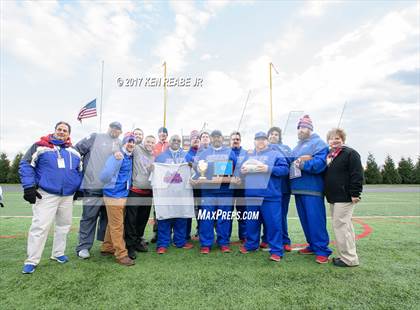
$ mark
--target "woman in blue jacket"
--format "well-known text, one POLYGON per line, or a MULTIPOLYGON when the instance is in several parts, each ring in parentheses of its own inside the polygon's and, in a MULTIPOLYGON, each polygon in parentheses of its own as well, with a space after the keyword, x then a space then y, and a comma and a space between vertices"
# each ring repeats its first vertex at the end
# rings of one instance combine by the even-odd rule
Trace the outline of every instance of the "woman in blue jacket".
POLYGON ((257 250, 259 246, 261 227, 262 222, 266 229, 266 239, 270 248, 270 259, 274 261, 279 262, 283 256, 283 248, 282 229, 281 214, 282 210, 281 206, 282 194, 282 179, 287 177, 289 173, 289 167, 285 158, 278 152, 269 147, 267 135, 263 132, 258 132, 255 136, 255 149, 252 154, 248 154, 241 168, 241 172, 244 176, 247 211, 247 238, 245 244, 240 249, 242 254, 257 250), (260 213, 257 218, 253 217, 256 213, 260 213))
POLYGON ((122 265, 129 266, 134 265, 135 261, 129 257, 124 238, 124 211, 129 190, 131 184, 132 168, 132 155, 135 145, 135 136, 130 133, 124 137, 121 152, 123 156, 121 160, 112 154, 108 159, 100 176, 101 181, 104 183, 103 193, 107 212, 108 220, 104 241, 101 248, 101 254, 104 256, 115 255, 117 262, 122 265))

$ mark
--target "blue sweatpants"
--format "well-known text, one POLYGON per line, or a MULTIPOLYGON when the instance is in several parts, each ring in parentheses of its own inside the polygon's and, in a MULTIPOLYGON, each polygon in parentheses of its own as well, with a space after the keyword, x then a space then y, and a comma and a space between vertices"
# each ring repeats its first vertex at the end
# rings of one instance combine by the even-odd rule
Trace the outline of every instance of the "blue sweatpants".
POLYGON ((172 218, 174 219, 157 220, 158 226, 158 231, 157 248, 161 247, 168 248, 171 242, 171 234, 173 228, 173 242, 177 248, 183 247, 186 243, 186 234, 187 218, 172 218))
POLYGON ((244 205, 238 204, 240 205, 236 205, 236 210, 239 215, 240 213, 240 218, 238 218, 238 236, 240 240, 244 240, 247 238, 246 221, 247 220, 243 219, 244 212, 246 211, 246 206, 244 205))
MULTIPOLYGON (((283 244, 287 244, 290 245, 291 243, 288 232, 288 224, 287 220, 289 205, 291 194, 283 193, 282 196, 281 203, 282 213, 281 211, 282 231, 282 236, 283 244)), ((266 243, 267 243, 266 234, 266 228, 263 224, 263 230, 262 241, 266 243)))
POLYGON ((282 201, 271 201, 263 200, 261 205, 261 200, 249 199, 251 200, 247 200, 247 212, 259 212, 259 216, 258 219, 247 219, 246 223, 247 231, 247 239, 245 244, 245 248, 250 251, 258 250, 260 241, 261 225, 263 224, 266 231, 266 240, 269 245, 271 254, 276 254, 283 257, 284 252, 283 252, 282 229, 281 214, 282 210, 280 206, 282 201))
MULTIPOLYGON (((226 217, 218 216, 217 219, 200 219, 199 231, 199 235, 200 243, 201 247, 211 247, 213 243, 214 239, 214 227, 216 222, 217 245, 222 246, 228 246, 230 243, 230 236, 232 228, 232 219, 227 219, 226 217)), ((211 214, 220 210, 226 212, 233 212, 233 201, 232 196, 217 196, 216 194, 209 197, 202 197, 201 214, 207 215, 209 211, 211 214)))
POLYGON ((308 249, 312 251, 317 255, 324 256, 328 256, 332 254, 332 250, 328 247, 329 241, 329 237, 326 226, 326 212, 324 202, 324 198, 320 196, 295 194, 295 200, 297 209, 301 224, 307 241, 309 245, 308 249))

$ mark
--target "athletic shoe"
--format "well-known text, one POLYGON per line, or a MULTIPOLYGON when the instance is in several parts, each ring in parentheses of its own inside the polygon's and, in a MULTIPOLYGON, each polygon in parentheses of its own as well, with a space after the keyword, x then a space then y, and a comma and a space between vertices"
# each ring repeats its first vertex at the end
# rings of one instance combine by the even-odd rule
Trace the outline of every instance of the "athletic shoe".
POLYGON ((78 252, 78 257, 81 259, 86 259, 90 258, 90 253, 88 249, 83 249, 78 252))
POLYGON ((231 253, 232 251, 230 247, 228 246, 221 246, 220 249, 222 253, 231 253))
POLYGON ((246 254, 250 252, 244 247, 246 246, 240 246, 239 251, 241 252, 239 253, 246 254))
POLYGON ((355 267, 359 265, 348 265, 339 258, 333 258, 333 264, 338 267, 355 267))
POLYGON ((306 248, 299 250, 298 253, 304 255, 311 255, 315 254, 314 252, 307 248, 306 248))
POLYGON ((284 244, 283 249, 285 250, 283 251, 290 252, 292 251, 292 248, 290 244, 284 244))
POLYGON ((131 259, 127 256, 124 257, 120 259, 117 259, 117 262, 122 265, 127 266, 131 266, 135 265, 135 261, 131 259))
POLYGON ((316 259, 315 261, 320 264, 325 264, 329 262, 328 256, 322 256, 318 255, 317 254, 316 259))
POLYGON ((22 274, 31 274, 35 271, 36 267, 36 265, 28 264, 24 264, 22 272, 22 274))
POLYGON ((210 252, 210 247, 201 247, 200 252, 202 254, 209 254, 210 252))
POLYGON ((264 242, 261 242, 259 247, 262 249, 268 249, 269 247, 268 243, 264 242))
POLYGON ((191 243, 187 243, 181 248, 186 249, 191 249, 195 246, 191 243))
POLYGON ((60 256, 56 257, 52 256, 49 258, 52 260, 58 261, 56 262, 63 264, 68 262, 69 260, 68 256, 64 255, 60 256))
POLYGON ((276 254, 271 254, 269 258, 271 260, 276 262, 280 262, 282 258, 282 257, 276 254))
POLYGON ((160 254, 165 254, 167 251, 168 250, 164 247, 161 247, 157 248, 157 253, 160 254))
POLYGON ((139 252, 148 252, 148 246, 146 242, 141 242, 139 243, 135 246, 135 250, 139 252))

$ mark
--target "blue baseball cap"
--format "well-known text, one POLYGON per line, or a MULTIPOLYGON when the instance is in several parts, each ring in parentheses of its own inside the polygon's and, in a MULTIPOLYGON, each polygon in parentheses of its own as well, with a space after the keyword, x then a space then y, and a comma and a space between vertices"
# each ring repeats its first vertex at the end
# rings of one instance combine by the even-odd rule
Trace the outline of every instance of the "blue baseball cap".
POLYGON ((265 132, 261 131, 260 131, 256 133, 254 139, 268 139, 267 134, 265 132))
POLYGON ((115 121, 111 123, 110 122, 109 127, 115 129, 122 130, 122 126, 120 122, 116 121, 115 121))
POLYGON ((223 136, 221 131, 219 130, 213 130, 211 134, 212 137, 217 136, 223 136))

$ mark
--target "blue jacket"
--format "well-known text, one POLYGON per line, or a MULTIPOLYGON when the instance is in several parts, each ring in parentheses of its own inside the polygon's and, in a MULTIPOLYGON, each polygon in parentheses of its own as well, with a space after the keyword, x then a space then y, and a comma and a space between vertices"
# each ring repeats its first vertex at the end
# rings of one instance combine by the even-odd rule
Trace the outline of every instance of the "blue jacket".
POLYGON ((22 185, 24 189, 31 187, 38 187, 51 194, 63 196, 68 196, 72 195, 79 189, 82 178, 82 167, 80 154, 71 146, 70 142, 66 142, 54 139, 53 135, 49 135, 32 145, 20 162, 19 167, 19 173, 22 185), (60 156, 64 162, 64 167, 59 169, 58 165, 60 156))
MULTIPOLYGON (((228 161, 232 161, 233 167, 234 175, 238 175, 238 172, 234 171, 237 164, 237 159, 235 154, 232 149, 224 146, 217 150, 213 146, 209 146, 208 148, 199 153, 197 162, 201 160, 205 160, 208 164, 208 168, 205 176, 210 180, 214 175, 214 163, 220 161, 226 162, 228 161)), ((203 184, 201 187, 203 196, 211 196, 215 194, 226 195, 233 195, 233 189, 231 189, 229 183, 222 183, 221 185, 217 184, 203 184)), ((197 169, 197 164, 196 162, 193 166, 196 171, 194 178, 197 179, 200 175, 197 169)))
POLYGON ((282 180, 288 178, 289 170, 289 166, 285 158, 279 152, 269 147, 268 148, 257 153, 255 149, 252 154, 248 154, 242 164, 244 163, 249 159, 254 159, 260 161, 268 166, 268 172, 264 173, 248 173, 244 175, 245 191, 245 197, 262 197, 271 201, 276 201, 280 199, 283 191, 282 186, 282 180))
POLYGON ((293 149, 292 154, 293 160, 305 155, 311 155, 312 159, 305 162, 301 170, 302 176, 291 180, 291 189, 293 194, 298 194, 322 196, 324 191, 324 184, 323 173, 327 168, 326 158, 328 154, 328 145, 316 134, 312 134, 308 139, 298 142, 298 145, 293 149))
POLYGON ((194 163, 198 157, 197 155, 198 153, 198 149, 191 147, 190 148, 185 157, 185 161, 189 163, 194 163))
POLYGON ((115 198, 123 198, 128 196, 131 185, 132 169, 132 155, 127 154, 123 148, 121 151, 124 157, 120 160, 116 159, 114 155, 109 156, 102 171, 100 175, 100 180, 104 183, 103 192, 104 196, 115 198))
MULTIPOLYGON (((288 146, 284 144, 270 144, 269 147, 279 152, 283 158, 285 158, 289 166, 292 161, 292 151, 289 146, 288 146)), ((281 179, 282 193, 284 194, 288 194, 291 192, 290 187, 290 182, 289 178, 283 178, 281 179)))
POLYGON ((160 154, 155 160, 155 162, 161 163, 174 164, 182 163, 186 162, 186 154, 184 150, 180 148, 179 150, 175 152, 168 148, 168 149, 160 154))

